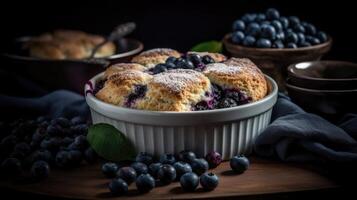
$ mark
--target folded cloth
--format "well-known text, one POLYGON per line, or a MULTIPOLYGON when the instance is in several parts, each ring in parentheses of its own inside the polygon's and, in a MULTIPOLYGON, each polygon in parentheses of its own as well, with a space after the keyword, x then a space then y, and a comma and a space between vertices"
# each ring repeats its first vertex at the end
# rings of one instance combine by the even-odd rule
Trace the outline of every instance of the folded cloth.
POLYGON ((280 93, 277 102, 273 109, 272 116, 272 123, 256 138, 254 151, 259 155, 267 157, 274 157, 283 161, 300 162, 312 162, 323 163, 330 162, 334 163, 357 162, 357 142, 355 139, 357 127, 357 115, 350 115, 341 123, 339 127, 316 115, 304 111, 295 104, 291 102, 289 98, 280 93))
POLYGON ((65 117, 70 118, 79 115, 83 117, 88 119, 90 115, 89 109, 85 101, 84 97, 78 94, 69 91, 63 90, 58 90, 43 96, 34 98, 13 97, 2 95, 0 95, 0 109, 1 111, 0 118, 4 120, 14 118, 24 117, 41 116, 39 115, 47 116, 52 118, 61 117, 65 117))

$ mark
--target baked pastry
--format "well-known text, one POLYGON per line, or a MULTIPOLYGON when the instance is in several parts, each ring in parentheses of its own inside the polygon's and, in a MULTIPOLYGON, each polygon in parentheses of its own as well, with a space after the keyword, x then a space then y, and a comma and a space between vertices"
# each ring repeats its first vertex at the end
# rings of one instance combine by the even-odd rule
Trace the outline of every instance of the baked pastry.
POLYGON ((131 60, 133 63, 137 63, 145 66, 149 68, 151 68, 160 63, 165 63, 166 59, 170 57, 175 57, 177 58, 181 56, 181 54, 177 51, 172 49, 166 48, 155 48, 157 49, 153 49, 145 51, 136 56, 131 60))
MULTIPOLYGON (((157 63, 154 67, 148 68, 136 63, 121 63, 108 68, 105 73, 104 77, 106 80, 103 88, 99 88, 96 96, 103 101, 117 105, 137 109, 159 111, 194 111, 227 108, 245 104, 251 102, 257 101, 265 97, 268 91, 267 83, 263 74, 257 66, 248 59, 244 59, 232 58, 227 60, 223 55, 219 54, 201 53, 190 52, 180 57, 169 56, 165 59, 159 58, 157 53, 152 54, 152 58, 146 54, 145 59, 157 62, 161 59, 161 63, 157 63)), ((150 52, 157 52, 156 49, 150 52)))
MULTIPOLYGON (((68 30, 57 30, 51 33, 46 33, 36 37, 31 38, 25 45, 24 47, 29 50, 30 56, 35 57, 47 59, 84 59, 89 57, 96 46, 104 41, 105 39, 104 37, 97 35, 88 34, 84 32, 80 31, 68 30)), ((104 57, 109 56, 114 54, 116 50, 114 43, 108 42, 99 49, 93 57, 104 57)))

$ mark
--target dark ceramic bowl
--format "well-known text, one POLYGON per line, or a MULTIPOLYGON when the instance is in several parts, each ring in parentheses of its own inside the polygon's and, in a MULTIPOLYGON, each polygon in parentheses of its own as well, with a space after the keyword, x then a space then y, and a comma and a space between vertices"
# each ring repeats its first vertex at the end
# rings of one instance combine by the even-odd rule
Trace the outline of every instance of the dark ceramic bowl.
POLYGON ((27 37, 19 39, 8 49, 8 52, 1 54, 5 61, 4 68, 34 82, 48 90, 65 89, 71 90, 81 94, 83 93, 83 88, 87 80, 88 80, 95 75, 104 70, 104 68, 110 64, 121 62, 126 62, 130 61, 132 57, 143 50, 143 44, 139 41, 134 39, 124 38, 115 42, 117 51, 114 55, 108 57, 98 58, 90 60, 69 60, 71 59, 63 60, 56 60, 36 58, 28 56, 28 52, 24 52, 21 47, 21 44, 27 37))
POLYGON ((313 62, 304 62, 290 65, 288 68, 288 77, 290 84, 296 86, 308 89, 329 90, 346 90, 357 89, 357 64, 349 62, 341 61, 317 61, 313 62))
POLYGON ((293 102, 297 104, 305 110, 322 116, 326 118, 331 120, 336 119, 346 113, 357 113, 357 108, 356 104, 357 100, 357 89, 345 90, 324 90, 308 89, 295 86, 290 84, 289 80, 286 85, 287 90, 289 95, 293 102))
POLYGON ((233 44, 231 41, 231 34, 227 34, 223 39, 223 43, 226 51, 234 57, 244 58, 248 58, 252 60, 262 71, 270 76, 276 80, 278 84, 280 92, 285 90, 285 81, 287 77, 287 72, 286 68, 293 63, 297 63, 307 61, 314 61, 318 60, 325 54, 330 50, 332 43, 332 39, 330 36, 325 43, 308 47, 292 49, 284 48, 285 49, 280 49, 268 48, 270 49, 246 47, 239 45, 233 44))

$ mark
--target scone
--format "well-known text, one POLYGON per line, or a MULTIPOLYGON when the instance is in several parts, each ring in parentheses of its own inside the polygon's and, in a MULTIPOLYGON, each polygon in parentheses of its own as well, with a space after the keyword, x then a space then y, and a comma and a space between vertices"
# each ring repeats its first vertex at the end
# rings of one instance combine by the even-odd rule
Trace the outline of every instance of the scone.
POLYGON ((107 78, 111 76, 116 73, 123 71, 129 70, 133 70, 144 71, 146 68, 142 65, 134 63, 118 63, 113 65, 112 65, 107 68, 104 73, 104 77, 107 78))
MULTIPOLYGON (((89 57, 96 46, 104 41, 104 37, 96 35, 88 34, 84 32, 80 31, 68 30, 57 30, 52 33, 46 33, 36 37, 31 38, 25 45, 24 47, 29 50, 30 56, 39 58, 48 59, 84 59, 89 57)), ((93 57, 104 57, 109 56, 114 54, 116 50, 114 43, 108 42, 99 49, 93 57)))
POLYGON ((104 85, 102 89, 101 89, 95 94, 97 98, 108 103, 124 107, 135 108, 136 101, 144 96, 146 91, 146 85, 152 78, 152 76, 148 74, 141 71, 135 70, 124 70, 126 71, 121 71, 109 76, 104 85))
POLYGON ((210 95, 209 95, 211 87, 208 78, 201 73, 193 70, 185 69, 176 69, 174 70, 169 70, 169 71, 154 75, 152 80, 148 83, 147 92, 144 98, 138 101, 137 108, 139 109, 161 111, 188 111, 193 110, 193 107, 198 103, 202 101, 210 101, 210 95))
POLYGON ((169 57, 174 57, 178 58, 182 55, 177 51, 172 49, 166 48, 156 48, 158 49, 153 49, 145 51, 134 57, 132 60, 133 63, 137 63, 145 66, 149 68, 153 68, 156 65, 161 63, 165 63, 166 59, 169 57))
POLYGON ((245 101, 248 97, 248 102, 251 97, 251 101, 256 101, 262 99, 266 95, 268 90, 266 80, 264 76, 261 71, 257 68, 255 64, 248 59, 240 59, 234 58, 230 59, 223 63, 215 63, 207 65, 205 70, 203 72, 210 80, 213 83, 217 85, 223 89, 229 92, 239 91, 244 96, 242 100, 245 101))

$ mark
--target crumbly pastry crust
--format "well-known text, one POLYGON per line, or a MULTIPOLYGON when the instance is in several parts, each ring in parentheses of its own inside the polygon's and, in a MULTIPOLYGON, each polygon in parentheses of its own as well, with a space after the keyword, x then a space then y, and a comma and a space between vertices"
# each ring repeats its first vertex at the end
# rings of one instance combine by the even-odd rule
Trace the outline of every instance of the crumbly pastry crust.
MULTIPOLYGON (((111 66, 105 72, 106 81, 104 87, 95 95, 100 99, 108 103, 120 106, 124 106, 128 96, 135 91, 135 86, 140 85, 146 86, 145 93, 132 104, 129 108, 158 111, 189 111, 193 109, 193 106, 202 101, 211 101, 213 97, 212 92, 212 84, 216 84, 225 89, 231 89, 243 91, 254 101, 264 98, 268 91, 266 79, 258 67, 249 59, 231 58, 227 60, 226 58, 218 55, 223 62, 208 64, 202 72, 188 69, 174 69, 153 75, 150 75, 150 70, 142 65, 135 63, 122 63, 111 66)), ((164 54, 168 55, 170 51, 156 49, 143 53, 143 55, 153 55, 153 57, 164 54)))
MULTIPOLYGON (((67 30, 57 30, 51 33, 46 33, 36 37, 32 38, 23 46, 29 50, 30 56, 35 57, 47 59, 81 59, 88 58, 91 54, 94 47, 105 40, 102 36, 90 34, 81 31, 67 30)), ((114 43, 108 42, 98 50, 94 57, 104 57, 109 56, 114 54, 116 50, 114 43)))
POLYGON ((177 58, 181 56, 181 54, 177 51, 172 49, 166 48, 155 48, 157 49, 153 49, 145 51, 136 56, 131 60, 133 63, 137 63, 145 66, 149 68, 151 68, 160 63, 165 63, 166 59, 169 57, 175 57, 177 58))

